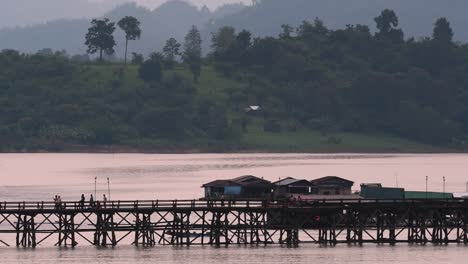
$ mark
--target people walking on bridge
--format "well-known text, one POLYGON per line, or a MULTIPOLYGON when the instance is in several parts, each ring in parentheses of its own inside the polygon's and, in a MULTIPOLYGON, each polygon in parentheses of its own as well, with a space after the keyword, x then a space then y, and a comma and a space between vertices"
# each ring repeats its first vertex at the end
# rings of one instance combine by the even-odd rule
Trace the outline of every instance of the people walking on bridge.
POLYGON ((93 208, 94 206, 94 198, 92 194, 90 194, 89 205, 90 208, 93 208))
POLYGON ((62 201, 61 196, 57 196, 57 206, 59 209, 63 209, 62 206, 62 201))
POLYGON ((106 208, 107 198, 105 194, 103 194, 103 207, 106 208))
POLYGON ((81 209, 84 209, 85 203, 85 196, 83 193, 81 196, 80 203, 79 204, 81 209))
POLYGON ((58 209, 59 208, 58 199, 58 195, 55 195, 54 200, 53 198, 54 204, 55 209, 58 209))

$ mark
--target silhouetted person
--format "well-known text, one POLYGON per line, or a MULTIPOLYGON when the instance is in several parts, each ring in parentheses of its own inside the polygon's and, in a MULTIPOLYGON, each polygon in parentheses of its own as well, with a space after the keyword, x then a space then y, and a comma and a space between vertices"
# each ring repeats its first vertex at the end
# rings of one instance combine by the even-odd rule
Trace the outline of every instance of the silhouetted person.
POLYGON ((85 195, 83 194, 82 193, 80 201, 80 205, 81 209, 84 209, 85 201, 85 195))
POLYGON ((94 206, 94 198, 92 194, 90 195, 89 204, 90 208, 93 208, 94 206))
POLYGON ((103 207, 106 208, 107 198, 105 194, 103 194, 103 207))
POLYGON ((58 197, 56 194, 53 200, 54 201, 54 205, 55 209, 58 209, 59 208, 58 197))
POLYGON ((62 201, 61 196, 57 196, 57 204, 58 208, 62 209, 62 201))

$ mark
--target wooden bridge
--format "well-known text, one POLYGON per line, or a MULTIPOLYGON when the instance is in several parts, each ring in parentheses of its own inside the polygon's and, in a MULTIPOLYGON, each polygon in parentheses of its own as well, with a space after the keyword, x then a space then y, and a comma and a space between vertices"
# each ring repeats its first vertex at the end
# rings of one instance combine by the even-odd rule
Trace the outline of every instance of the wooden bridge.
POLYGON ((61 247, 72 247, 85 244, 100 246, 114 246, 122 244, 131 244, 137 246, 176 245, 212 245, 217 246, 233 244, 280 244, 297 245, 303 243, 334 244, 341 243, 357 244, 370 243, 416 243, 420 244, 433 243, 442 244, 455 243, 468 244, 468 200, 317 200, 289 202, 285 201, 220 201, 183 200, 165 201, 112 201, 93 207, 75 202, 64 202, 58 205, 52 202, 0 202, 0 246, 35 247, 41 245, 53 245, 61 247))

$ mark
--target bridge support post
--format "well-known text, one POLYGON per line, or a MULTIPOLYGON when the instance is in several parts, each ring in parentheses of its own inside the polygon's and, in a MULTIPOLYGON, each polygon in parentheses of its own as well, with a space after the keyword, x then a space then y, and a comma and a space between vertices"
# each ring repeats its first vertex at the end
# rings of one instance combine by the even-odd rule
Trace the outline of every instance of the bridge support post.
MULTIPOLYGON (((223 235, 225 239, 227 236, 223 234, 223 227, 225 224, 223 220, 222 220, 224 213, 223 213, 219 211, 216 211, 212 212, 211 228, 210 233, 210 240, 209 244, 217 246, 220 246, 222 242, 221 240, 223 235)), ((227 244, 230 242, 225 240, 223 244, 227 244)))
POLYGON ((346 240, 348 244, 355 244, 357 243, 362 244, 363 242, 363 221, 362 212, 351 210, 347 210, 346 214, 345 214, 347 230, 346 231, 346 240))
POLYGON ((59 235, 58 242, 55 244, 60 247, 63 246, 70 246, 75 247, 77 244, 75 237, 75 226, 74 221, 75 215, 58 214, 59 220, 59 224, 58 231, 59 235))
POLYGON ((191 213, 190 211, 188 212, 173 212, 173 220, 171 228, 169 231, 171 237, 170 241, 172 245, 190 245, 191 243, 190 230, 190 217, 191 213))
POLYGON ((151 214, 147 213, 139 214, 138 212, 136 215, 135 232, 135 236, 134 245, 137 246, 141 245, 145 247, 151 247, 156 245, 155 234, 153 224, 151 221, 151 214))
POLYGON ((446 219, 446 213, 442 210, 438 210, 440 211, 435 211, 433 215, 433 220, 432 239, 432 243, 434 243, 438 244, 443 243, 448 244, 449 241, 447 224, 446 219))
POLYGON ((23 215, 19 214, 17 218, 16 229, 16 246, 18 247, 29 248, 27 247, 35 248, 37 244, 36 243, 36 227, 34 219, 35 215, 23 215))
POLYGON ((320 217, 319 238, 319 243, 324 245, 329 244, 333 245, 337 244, 336 227, 336 218, 335 220, 336 215, 332 214, 333 215, 327 215, 320 217))
POLYGON ((462 219, 460 219, 461 226, 459 227, 458 234, 458 242, 460 243, 464 243, 466 246, 468 243, 468 213, 465 212, 465 210, 461 211, 463 212, 459 212, 459 214, 462 219))
POLYGON ((376 218, 377 226, 377 243, 389 243, 393 245, 396 243, 396 213, 395 213, 391 211, 378 211, 377 214, 376 218), (386 236, 387 231, 388 232, 388 236, 386 236))
POLYGON ((408 242, 411 243, 416 243, 425 244, 428 242, 426 233, 427 231, 427 226, 426 222, 427 222, 426 218, 423 213, 419 213, 412 211, 408 219, 408 242))
POLYGON ((251 229, 250 232, 251 233, 250 238, 250 243, 253 244, 259 244, 261 243, 268 244, 270 239, 269 232, 266 227, 267 227, 267 212, 250 212, 249 215, 250 219, 250 223, 249 224, 251 229))
POLYGON ((117 244, 114 226, 115 226, 115 224, 113 220, 114 215, 112 213, 108 214, 104 213, 96 213, 97 220, 96 223, 96 230, 94 234, 94 245, 99 246, 114 246, 117 244))

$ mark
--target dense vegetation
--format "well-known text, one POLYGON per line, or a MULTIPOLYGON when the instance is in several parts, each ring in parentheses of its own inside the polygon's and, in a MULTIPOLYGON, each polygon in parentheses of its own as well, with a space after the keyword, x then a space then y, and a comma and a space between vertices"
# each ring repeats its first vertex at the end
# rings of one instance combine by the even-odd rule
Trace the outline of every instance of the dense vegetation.
POLYGON ((266 118, 272 120, 281 120, 285 128, 292 129, 306 127, 313 129, 338 130, 359 133, 383 132, 431 144, 460 146, 464 144, 468 133, 468 45, 453 42, 453 31, 445 17, 435 21, 433 36, 419 40, 409 39, 405 41, 403 30, 398 27, 398 17, 392 10, 385 10, 375 19, 378 31, 372 35, 367 25, 351 25, 339 30, 330 30, 318 19, 311 23, 306 21, 295 30, 290 25, 284 25, 279 38, 266 37, 250 41, 250 33, 243 31, 236 35, 231 28, 222 28, 214 38, 214 51, 211 61, 226 75, 250 83, 244 91, 236 91, 236 99, 246 96, 266 109, 266 118), (289 127, 284 123, 287 119, 289 127))
POLYGON ((200 148, 210 150, 261 148, 268 150, 325 151, 368 151, 403 150, 413 151, 419 146, 415 142, 440 147, 463 148, 468 135, 468 45, 453 42, 453 32, 448 21, 442 18, 435 23, 433 36, 422 40, 405 39, 394 11, 386 10, 375 19, 378 30, 374 35, 366 25, 350 25, 343 29, 330 30, 318 19, 313 22, 304 22, 297 29, 283 24, 283 32, 277 37, 253 38, 248 31, 235 32, 234 28, 224 27, 213 35, 211 53, 202 59, 200 32, 193 26, 182 44, 171 38, 161 53, 155 52, 146 60, 139 54, 133 53, 132 65, 126 66, 122 63, 93 62, 79 56, 69 58, 62 53, 46 50, 30 55, 7 49, 0 53, 0 126, 0 145, 3 151, 26 149, 66 150, 78 145, 96 146, 115 145, 170 149, 183 149, 200 148), (246 111, 246 106, 261 106, 259 111, 246 111))

